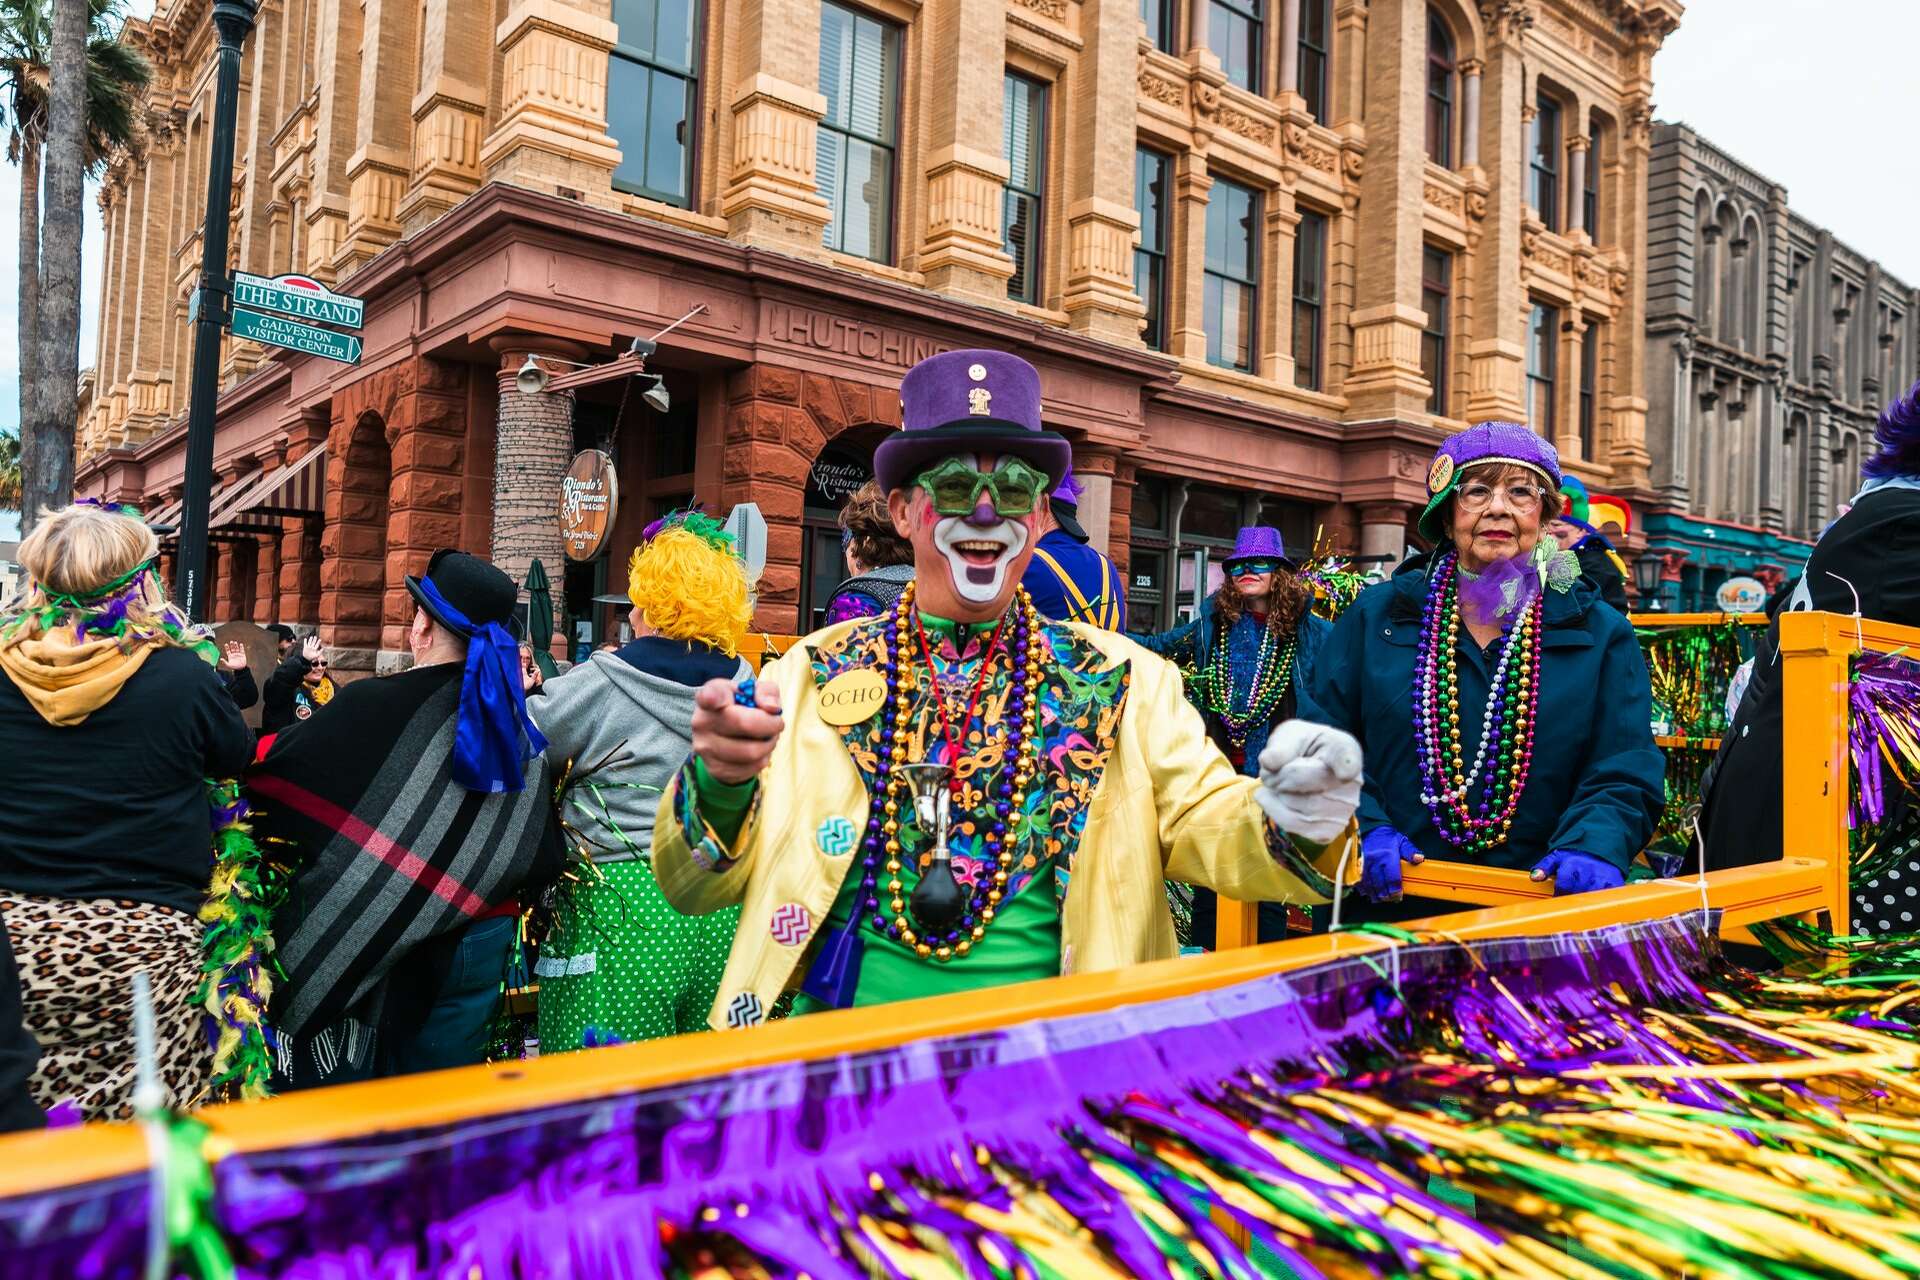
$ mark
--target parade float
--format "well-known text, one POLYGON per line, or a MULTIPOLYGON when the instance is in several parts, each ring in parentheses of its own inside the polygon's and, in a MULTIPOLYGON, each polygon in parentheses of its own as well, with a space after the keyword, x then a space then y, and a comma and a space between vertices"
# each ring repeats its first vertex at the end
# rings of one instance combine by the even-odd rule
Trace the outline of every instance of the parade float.
MULTIPOLYGON (((1252 908, 1221 911, 1219 950, 1206 956, 708 1034, 323 1090, 0 1140, 0 1269, 6 1276, 465 1277, 1566 1276, 1895 1277, 1920 1273, 1920 937, 1853 933, 1849 877, 1888 858, 1873 833, 1916 758, 1914 685, 1900 655, 1920 632, 1834 614, 1785 617, 1787 859, 1708 875, 1669 864, 1615 891, 1555 899, 1524 874, 1433 861, 1407 870, 1407 893, 1463 907, 1427 921, 1250 946, 1252 908), (1727 960, 1722 938, 1768 944, 1787 964, 1762 976, 1727 960)), ((1670 700, 1710 701, 1730 655, 1684 637, 1717 621, 1685 619, 1648 632, 1683 637, 1664 677, 1670 700)))

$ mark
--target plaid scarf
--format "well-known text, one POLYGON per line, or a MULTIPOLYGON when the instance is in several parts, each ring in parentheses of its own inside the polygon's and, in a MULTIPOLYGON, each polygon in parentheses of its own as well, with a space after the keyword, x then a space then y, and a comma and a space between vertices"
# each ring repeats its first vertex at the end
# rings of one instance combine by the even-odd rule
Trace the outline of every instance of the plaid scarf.
MULTIPOLYGON (((269 856, 292 854, 291 888, 275 919, 276 948, 287 977, 274 994, 274 1023, 283 1034, 326 1025, 351 1009, 378 1015, 388 979, 414 952, 558 875, 562 859, 545 761, 532 759, 522 791, 487 794, 470 791, 452 780, 451 767, 462 674, 460 665, 447 663, 339 688, 326 714, 300 722, 273 738, 245 784, 269 856)), ((387 1008, 388 1021, 405 1013, 387 1008)))

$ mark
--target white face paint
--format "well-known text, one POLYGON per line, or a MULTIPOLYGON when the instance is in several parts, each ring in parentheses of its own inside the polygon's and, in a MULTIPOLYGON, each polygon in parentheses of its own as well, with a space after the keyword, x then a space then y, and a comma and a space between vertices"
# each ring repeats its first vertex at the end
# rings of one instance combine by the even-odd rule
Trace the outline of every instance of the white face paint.
POLYGON ((1025 547, 1029 531, 1022 522, 1003 518, 994 525, 984 527, 970 524, 965 517, 942 517, 934 528, 934 543, 947 560, 956 594, 971 604, 987 604, 996 599, 1002 591, 1008 568, 1025 547))

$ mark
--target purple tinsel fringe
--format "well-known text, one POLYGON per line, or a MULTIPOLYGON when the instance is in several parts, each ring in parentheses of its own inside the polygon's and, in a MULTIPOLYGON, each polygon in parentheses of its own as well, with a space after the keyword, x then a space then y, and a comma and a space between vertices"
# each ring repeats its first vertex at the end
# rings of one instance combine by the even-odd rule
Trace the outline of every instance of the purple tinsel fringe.
MULTIPOLYGON (((228 1155, 216 1168, 218 1214, 244 1280, 402 1280, 483 1276, 657 1280, 665 1262, 656 1223, 691 1224, 709 1207, 720 1214, 715 1226, 790 1272, 858 1280, 869 1274, 821 1225, 836 1207, 864 1202, 874 1173, 930 1227, 963 1238, 992 1238, 1009 1257, 1018 1247, 923 1200, 899 1175, 917 1173, 990 1201, 1002 1195, 969 1159, 975 1143, 1037 1177, 1137 1275, 1160 1271, 1156 1246, 1069 1144, 1088 1142, 1125 1165, 1131 1152, 1087 1120, 1089 1108, 1125 1107, 1134 1119, 1190 1134, 1263 1168, 1276 1167, 1239 1134, 1181 1098, 1257 1070, 1317 1079, 1363 1069, 1404 1039, 1407 1017, 1443 1011, 1473 1050, 1500 1044, 1541 1063, 1584 1059, 1563 1031, 1565 1020, 1593 1013, 1610 983, 1651 1004, 1698 1008, 1717 945, 1713 918, 1697 914, 1573 935, 1479 943, 1472 958, 1456 945, 1403 947, 1396 999, 1378 956, 1344 960, 1191 996, 807 1063, 785 1063, 594 1102, 304 1148, 228 1155)), ((0 1252, 6 1276, 29 1280, 137 1274, 146 1230, 145 1178, 130 1177, 0 1202, 0 1252)), ((1174 1208, 1204 1240, 1218 1233, 1203 1203, 1174 1208)), ((1362 1164, 1310 1131, 1294 1137, 1334 1162, 1362 1164)), ((1241 1221, 1283 1259, 1292 1254, 1256 1220, 1241 1221)), ((1474 1225, 1437 1202, 1431 1210, 1474 1225)))

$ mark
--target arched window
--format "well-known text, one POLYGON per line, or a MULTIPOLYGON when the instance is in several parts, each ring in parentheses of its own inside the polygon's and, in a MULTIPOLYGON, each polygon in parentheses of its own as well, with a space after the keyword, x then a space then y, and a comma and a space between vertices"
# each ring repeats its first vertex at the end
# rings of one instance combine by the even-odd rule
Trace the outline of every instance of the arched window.
POLYGON ((1454 90, 1457 65, 1453 38, 1443 18, 1430 6, 1428 11, 1426 134, 1426 147, 1428 158, 1445 169, 1453 165, 1454 90))

